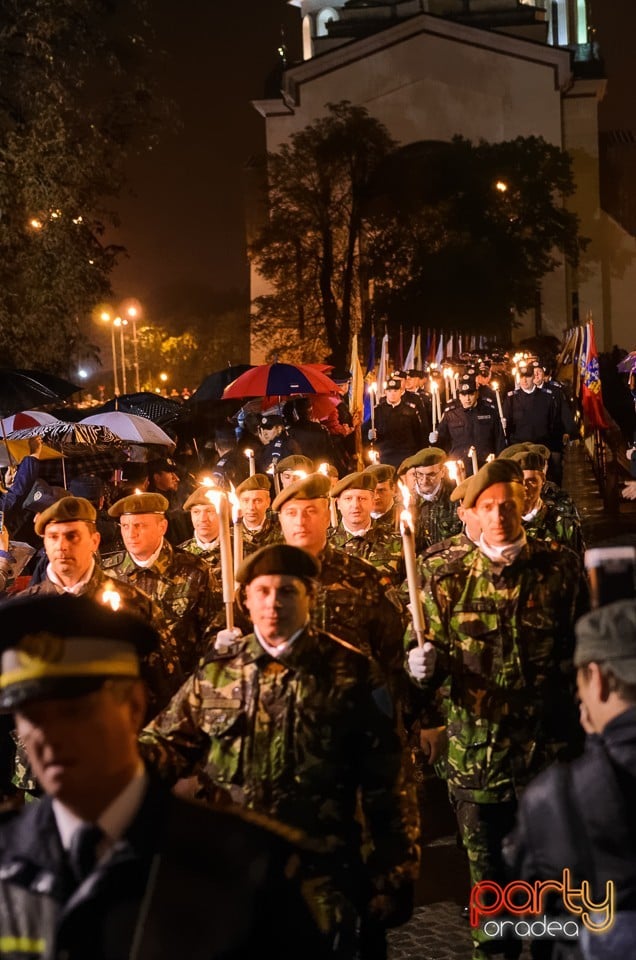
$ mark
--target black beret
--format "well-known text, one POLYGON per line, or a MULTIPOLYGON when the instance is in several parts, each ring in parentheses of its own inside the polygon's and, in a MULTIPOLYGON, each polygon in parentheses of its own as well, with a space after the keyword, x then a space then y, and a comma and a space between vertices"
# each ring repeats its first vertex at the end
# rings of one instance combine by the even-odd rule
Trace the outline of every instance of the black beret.
POLYGON ((331 481, 328 477, 321 473, 313 473, 306 477, 295 481, 282 490, 276 497, 273 502, 272 507, 273 511, 279 511, 282 505, 287 502, 294 499, 309 499, 328 498, 331 490, 331 481))
POLYGON ((285 544, 271 544, 262 547, 244 559, 236 573, 236 581, 241 584, 247 584, 259 576, 272 575, 285 575, 294 576, 302 579, 309 578, 316 578, 320 572, 320 563, 318 559, 303 549, 285 544))
POLYGON ((119 601, 115 579, 95 598, 62 594, 19 597, 0 606, 0 644, 1 666, 0 710, 9 711, 27 700, 79 696, 99 688, 106 678, 135 677, 139 675, 139 657, 158 647, 159 637, 151 625, 129 610, 113 609, 119 601))
POLYGON ((364 471, 360 472, 354 472, 347 475, 338 481, 331 489, 331 496, 337 497, 346 490, 355 489, 367 491, 374 491, 377 485, 377 478, 369 472, 364 471))
POLYGON ((97 515, 95 507, 85 498, 69 496, 59 499, 37 516, 34 526, 35 531, 40 537, 44 536, 46 526, 51 523, 82 521, 95 523, 97 515))
POLYGON ((516 483, 520 485, 523 492, 523 471, 517 462, 511 459, 495 459, 482 466, 478 472, 470 478, 463 499, 463 506, 467 508, 473 507, 482 493, 490 487, 498 483, 516 483))

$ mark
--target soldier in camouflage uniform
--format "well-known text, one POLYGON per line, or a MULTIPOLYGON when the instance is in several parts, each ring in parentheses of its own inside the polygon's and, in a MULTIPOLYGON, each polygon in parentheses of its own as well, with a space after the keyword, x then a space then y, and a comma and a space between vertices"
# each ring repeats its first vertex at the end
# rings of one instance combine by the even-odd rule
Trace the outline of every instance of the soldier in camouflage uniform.
POLYGON ((187 499, 184 504, 183 509, 190 512, 194 533, 193 537, 179 545, 179 549, 185 551, 201 558, 210 566, 219 583, 221 579, 220 547, 219 534, 219 520, 215 505, 208 497, 210 487, 200 486, 187 499))
POLYGON ((399 532, 399 516, 401 507, 396 501, 397 494, 396 469, 390 464, 374 463, 367 466, 364 472, 372 474, 376 479, 376 487, 374 491, 373 509, 371 515, 376 526, 385 527, 394 532, 399 532))
POLYGON ((455 487, 455 482, 449 478, 444 465, 448 455, 441 448, 430 447, 421 450, 401 464, 398 470, 398 477, 405 473, 410 474, 410 479, 416 498, 416 517, 415 536, 417 553, 461 531, 461 522, 458 518, 454 503, 449 499, 455 487))
POLYGON ((193 671, 221 623, 223 607, 220 587, 210 566, 199 557, 171 546, 165 538, 167 501, 160 494, 142 493, 123 498, 110 507, 109 514, 119 519, 126 552, 115 555, 103 563, 109 574, 138 588, 151 597, 161 611, 168 630, 159 649, 151 654, 157 709, 161 709, 193 671))
POLYGON ((301 829, 312 842, 313 851, 300 851, 301 874, 308 899, 333 945, 334 957, 353 957, 359 921, 371 916, 380 928, 405 922, 410 914, 412 883, 417 874, 418 857, 416 835, 405 800, 400 742, 392 716, 389 694, 375 671, 375 665, 349 644, 309 626, 319 562, 307 552, 287 545, 272 545, 246 558, 236 578, 242 584, 239 597, 254 625, 254 632, 238 641, 228 654, 206 659, 165 710, 141 735, 142 754, 170 781, 191 776, 197 769, 204 796, 227 790, 233 801, 301 829), (361 829, 355 813, 359 802, 371 844, 363 855, 361 829))
POLYGON ((585 549, 581 525, 578 518, 559 508, 558 502, 543 502, 542 491, 545 484, 545 473, 547 466, 547 461, 537 453, 529 452, 522 452, 514 455, 511 459, 519 463, 522 468, 524 477, 525 497, 523 517, 524 528, 528 537, 562 543, 574 550, 582 559, 585 549))
POLYGON ((275 465, 275 474, 278 478, 279 489, 282 489, 299 479, 315 471, 314 463, 311 459, 301 454, 293 454, 278 461, 275 465))
POLYGON ((290 485, 276 497, 272 508, 278 511, 282 532, 286 542, 306 550, 319 559, 321 565, 316 603, 312 607, 312 623, 318 628, 340 637, 377 661, 387 677, 396 676, 404 678, 402 637, 404 621, 404 610, 390 578, 359 557, 352 556, 328 543, 330 480, 318 472, 290 485))
MULTIPOLYGON (((545 503, 556 506, 559 511, 565 516, 570 517, 580 524, 580 516, 573 498, 563 489, 552 481, 546 478, 541 491, 541 497, 545 503)), ((547 476, 547 464, 550 458, 550 449, 544 444, 538 444, 527 442, 511 445, 503 450, 499 455, 498 459, 512 458, 521 453, 527 452, 537 454, 543 458, 546 464, 544 472, 547 476)))
POLYGON ((331 532, 328 540, 331 545, 348 553, 361 557, 371 563, 375 568, 388 575, 394 584, 398 585, 404 577, 404 564, 402 550, 402 541, 400 535, 385 526, 376 525, 372 518, 373 496, 377 481, 374 475, 365 471, 346 475, 331 489, 331 496, 337 499, 337 504, 341 519, 336 529, 331 532))
POLYGON ((269 544, 281 542, 282 536, 278 522, 269 510, 271 502, 270 487, 270 480, 266 474, 257 473, 244 480, 236 489, 236 494, 239 500, 243 538, 243 550, 246 557, 261 547, 269 544))
MULTIPOLYGON (((518 792, 551 761, 577 748, 580 739, 571 666, 574 622, 587 603, 579 558, 565 546, 526 539, 521 518, 524 497, 522 472, 517 463, 508 459, 489 462, 469 481, 463 505, 476 511, 482 530, 478 547, 430 572, 429 587, 422 595, 431 643, 409 650, 408 668, 419 687, 433 691, 439 683, 450 677, 447 720, 449 744, 447 761, 449 790, 469 860, 472 883, 486 879, 506 883, 506 875, 501 856, 501 841, 513 823, 518 792)), ((474 929, 474 960, 489 956, 503 944, 489 941, 481 929, 474 929)))

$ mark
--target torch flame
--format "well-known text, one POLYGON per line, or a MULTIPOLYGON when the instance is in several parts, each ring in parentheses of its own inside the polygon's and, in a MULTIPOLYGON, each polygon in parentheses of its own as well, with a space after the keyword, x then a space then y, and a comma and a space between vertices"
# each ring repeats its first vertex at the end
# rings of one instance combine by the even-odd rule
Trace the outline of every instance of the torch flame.
POLYGON ((136 487, 134 491, 135 494, 138 495, 142 494, 142 490, 140 488, 136 487))
POLYGON ((496 381, 491 381, 491 383, 490 385, 493 390, 498 390, 499 386, 498 382, 496 381))
POLYGON ((119 610, 121 605, 121 595, 114 588, 106 587, 102 593, 102 603, 111 607, 111 609, 115 612, 119 610))
POLYGON ((449 478, 457 483, 458 479, 457 466, 457 461, 453 460, 447 460, 445 465, 449 478))
POLYGON ((250 458, 254 455, 254 451, 253 450, 249 448, 245 448, 244 452, 244 456, 249 459, 250 458))
POLYGON ((201 485, 205 486, 206 487, 212 487, 214 486, 214 482, 212 478, 206 475, 201 478, 201 485))
POLYGON ((235 524, 241 519, 240 502, 234 486, 230 480, 230 490, 227 496, 232 508, 232 522, 235 524))
POLYGON ((210 487, 206 493, 206 497, 214 506, 217 512, 220 513, 221 503, 224 493, 218 488, 214 487, 210 487))
POLYGON ((317 473, 318 472, 326 476, 328 476, 328 465, 325 461, 319 465, 318 469, 317 473))
POLYGON ((400 515, 400 526, 402 535, 404 535, 405 531, 413 532, 413 520, 409 507, 411 499, 411 494, 407 485, 398 479, 398 484, 403 505, 403 509, 400 515))

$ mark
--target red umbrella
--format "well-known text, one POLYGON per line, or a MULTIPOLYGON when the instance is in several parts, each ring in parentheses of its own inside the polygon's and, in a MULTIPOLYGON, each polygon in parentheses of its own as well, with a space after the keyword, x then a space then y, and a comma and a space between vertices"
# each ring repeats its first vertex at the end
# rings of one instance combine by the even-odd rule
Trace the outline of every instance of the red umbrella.
POLYGON ((316 365, 306 364, 297 365, 281 363, 258 365, 239 376, 223 391, 223 399, 238 399, 244 397, 281 397, 296 394, 326 394, 337 393, 337 385, 319 370, 316 365))

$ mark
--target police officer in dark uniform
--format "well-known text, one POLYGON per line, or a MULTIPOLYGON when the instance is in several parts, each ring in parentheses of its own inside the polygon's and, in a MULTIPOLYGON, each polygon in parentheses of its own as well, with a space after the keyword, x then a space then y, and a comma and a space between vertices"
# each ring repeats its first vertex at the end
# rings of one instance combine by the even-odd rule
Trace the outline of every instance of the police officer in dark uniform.
POLYGON ((414 403, 426 434, 430 433, 432 426, 432 422, 431 401, 430 394, 424 390, 424 371, 416 368, 411 368, 400 372, 404 382, 405 390, 403 396, 403 401, 414 403))
POLYGON ((417 408, 414 402, 404 399, 404 385, 402 379, 394 375, 386 381, 386 396, 380 400, 375 410, 375 438, 369 433, 369 439, 375 439, 380 452, 380 461, 398 467, 403 460, 428 444, 428 434, 425 430, 417 408))
POLYGON ((504 402, 504 417, 506 421, 506 429, 509 445, 527 442, 546 445, 552 451, 558 451, 562 445, 562 439, 559 435, 559 414, 554 396, 536 387, 533 380, 534 368, 529 365, 518 365, 519 385, 514 391, 509 392, 504 402))
POLYGON ((438 443, 448 454, 449 460, 463 460, 468 475, 472 474, 472 459, 469 453, 471 446, 476 450, 478 466, 482 467, 490 453, 497 455, 505 447, 505 440, 496 402, 480 394, 475 378, 465 374, 459 382, 457 399, 450 400, 444 410, 437 432, 430 433, 431 443, 438 443))
POLYGON ((257 430, 262 447, 256 453, 256 472, 267 474, 271 467, 275 467, 278 461, 293 454, 301 454, 302 450, 296 441, 289 437, 285 429, 285 422, 283 417, 277 414, 265 414, 259 418, 257 430))
POLYGON ((136 740, 147 708, 139 658, 157 649, 158 637, 142 619, 88 599, 65 594, 11 602, 0 608, 0 710, 15 712, 16 728, 46 796, 0 826, 0 954, 10 960, 35 956, 71 960, 128 960, 131 956, 164 958, 204 956, 210 960, 247 960, 265 949, 275 957, 293 960, 299 956, 316 960, 329 955, 295 880, 299 836, 281 826, 268 828, 245 811, 205 809, 178 799, 145 771, 136 740), (280 904, 290 913, 281 923, 280 904))

